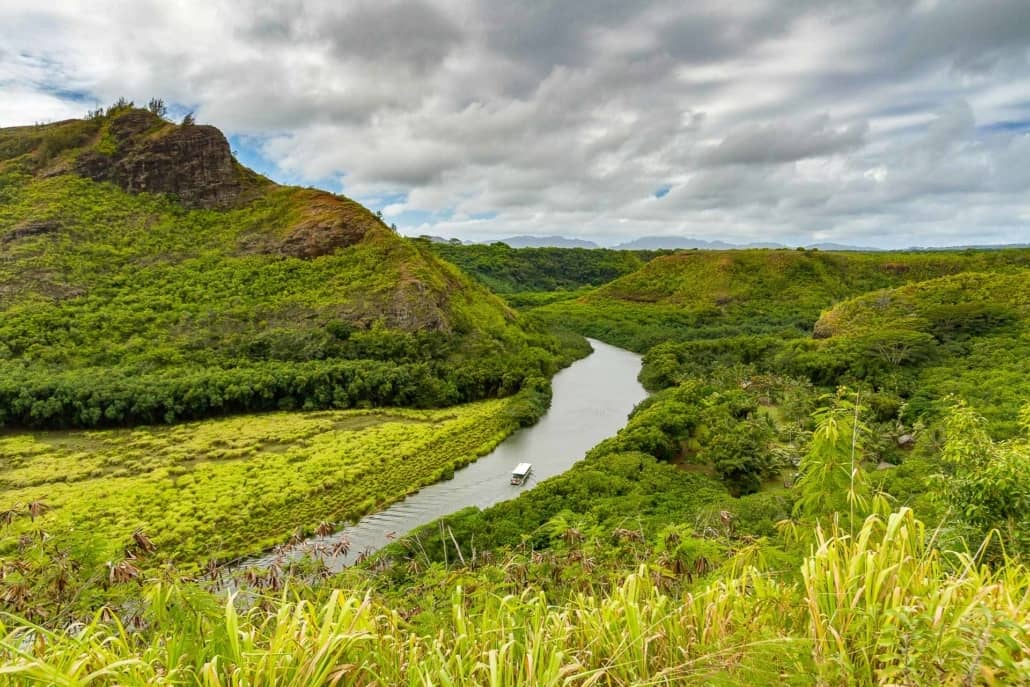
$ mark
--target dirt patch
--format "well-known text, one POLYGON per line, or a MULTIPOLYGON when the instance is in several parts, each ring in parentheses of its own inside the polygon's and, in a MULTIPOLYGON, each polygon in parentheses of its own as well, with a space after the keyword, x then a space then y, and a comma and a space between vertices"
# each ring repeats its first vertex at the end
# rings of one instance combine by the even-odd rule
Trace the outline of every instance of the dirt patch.
POLYGON ((283 240, 273 248, 274 252, 288 256, 309 259, 333 253, 337 250, 357 244, 369 237, 378 222, 366 209, 354 203, 325 192, 317 192, 303 198, 303 209, 299 221, 291 227, 283 240))
POLYGON ((0 244, 7 244, 19 239, 35 237, 58 233, 62 226, 57 220, 32 220, 24 223, 17 226, 10 232, 0 238, 0 244))

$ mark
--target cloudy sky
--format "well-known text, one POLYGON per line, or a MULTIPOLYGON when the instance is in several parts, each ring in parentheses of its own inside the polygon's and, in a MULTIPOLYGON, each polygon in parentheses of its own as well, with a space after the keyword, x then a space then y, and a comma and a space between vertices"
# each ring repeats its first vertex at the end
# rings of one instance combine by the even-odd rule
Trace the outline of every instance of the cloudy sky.
POLYGON ((277 180, 341 191, 386 214, 405 233, 481 239, 522 234, 577 236, 608 244, 643 235, 681 235, 733 241, 836 242, 887 247, 1030 241, 1030 0, 777 0, 659 1, 357 0, 313 1, 143 0, 72 2, 5 0, 0 5, 0 126, 73 117, 123 96, 141 103, 163 96, 177 117, 190 110, 226 132, 242 161, 277 180))

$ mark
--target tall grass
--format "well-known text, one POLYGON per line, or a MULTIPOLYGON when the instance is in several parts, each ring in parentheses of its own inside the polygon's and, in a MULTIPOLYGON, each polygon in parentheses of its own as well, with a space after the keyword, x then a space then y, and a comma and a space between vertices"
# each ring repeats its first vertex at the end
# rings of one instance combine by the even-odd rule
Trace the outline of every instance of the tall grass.
POLYGON ((802 566, 810 634, 819 675, 829 684, 970 685, 979 683, 1005 685, 1030 683, 1030 581, 1026 568, 1011 561, 994 572, 978 565, 974 557, 963 553, 943 554, 928 544, 924 526, 908 508, 883 517, 870 516, 854 540, 836 530, 831 533, 817 532, 818 547, 802 566))
POLYGON ((580 594, 557 606, 535 590, 509 596, 469 594, 455 587, 449 616, 431 632, 415 632, 402 616, 372 596, 335 591, 316 604, 290 591, 277 598, 262 598, 242 612, 231 597, 222 601, 191 586, 156 584, 149 589, 143 619, 134 629, 99 614, 90 624, 55 633, 10 617, 2 630, 0 684, 261 686, 266 685, 512 685, 822 684, 827 685, 918 685, 1027 684, 1030 674, 1030 573, 1014 563, 995 573, 980 567, 969 556, 942 554, 928 544, 924 526, 905 508, 886 517, 869 516, 853 539, 840 529, 818 532, 814 552, 804 560, 801 584, 784 584, 749 568, 678 597, 667 595, 646 564, 607 595, 580 594))

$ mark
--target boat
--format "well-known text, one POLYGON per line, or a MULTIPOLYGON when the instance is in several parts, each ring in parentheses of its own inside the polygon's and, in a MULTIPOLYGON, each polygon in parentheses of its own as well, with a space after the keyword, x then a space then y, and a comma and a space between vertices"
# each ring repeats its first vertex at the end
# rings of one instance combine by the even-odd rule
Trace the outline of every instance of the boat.
POLYGON ((532 469, 532 463, 524 462, 518 464, 512 472, 511 481, 511 485, 522 485, 528 478, 532 469))

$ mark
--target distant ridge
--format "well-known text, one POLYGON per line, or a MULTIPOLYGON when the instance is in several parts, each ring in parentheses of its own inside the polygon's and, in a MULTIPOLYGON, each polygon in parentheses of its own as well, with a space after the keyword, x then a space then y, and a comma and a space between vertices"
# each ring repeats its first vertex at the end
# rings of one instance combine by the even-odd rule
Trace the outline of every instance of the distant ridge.
POLYGON ((916 246, 905 249, 911 251, 928 251, 926 252, 939 251, 970 250, 996 250, 1026 248, 1030 248, 1030 243, 1010 243, 1008 244, 971 244, 940 247, 924 247, 916 246))
POLYGON ((878 247, 860 246, 854 246, 843 244, 828 242, 811 244, 804 246, 809 249, 814 249, 832 251, 848 251, 871 252, 878 252, 886 250, 878 247))
MULTIPOLYGON (((711 250, 766 249, 782 249, 795 247, 775 242, 751 242, 744 244, 731 243, 719 240, 708 241, 708 240, 677 236, 647 236, 617 245, 614 249, 623 250, 692 249, 711 250)), ((884 250, 880 248, 861 246, 854 246, 843 244, 826 242, 803 246, 803 248, 833 251, 847 251, 874 252, 884 250)))
POLYGON ((523 235, 508 238, 486 241, 482 243, 492 243, 501 242, 513 248, 533 248, 546 247, 569 248, 584 248, 593 249, 600 248, 600 245, 592 241, 580 239, 574 239, 558 236, 536 236, 523 235))
POLYGON ((646 236, 616 245, 614 249, 625 250, 687 249, 721 250, 730 249, 761 248, 785 248, 785 245, 771 242, 756 242, 745 244, 738 244, 730 243, 719 240, 710 241, 688 237, 676 236, 646 236))
MULTIPOLYGON (((971 244, 947 246, 912 246, 907 248, 891 249, 869 246, 859 246, 833 242, 820 242, 797 247, 776 242, 761 242, 735 243, 719 240, 707 240, 684 236, 645 236, 611 246, 611 250, 738 250, 761 249, 792 249, 799 248, 838 252, 922 252, 968 250, 998 250, 1030 247, 1030 243, 990 244, 971 244)), ((503 243, 513 248, 534 248, 545 247, 599 249, 605 247, 591 240, 565 237, 556 235, 546 236, 519 235, 512 237, 477 242, 482 245, 503 243)), ((465 245, 470 245, 476 242, 442 238, 437 236, 424 235, 420 237, 435 243, 450 243, 459 242, 465 245)))
MULTIPOLYGON (((766 249, 784 249, 793 247, 775 242, 751 242, 744 244, 731 243, 719 240, 707 240, 681 236, 645 236, 612 246, 613 250, 686 250, 690 249, 709 250, 766 249)), ((547 236, 520 235, 512 237, 482 241, 481 244, 503 243, 513 248, 533 248, 546 247, 599 249, 603 247, 596 242, 584 239, 570 238, 555 235, 547 236)), ((833 243, 817 243, 804 248, 835 251, 853 251, 868 252, 884 250, 879 248, 855 246, 833 243)), ((443 242, 447 240, 434 236, 421 237, 434 242, 443 242)))

